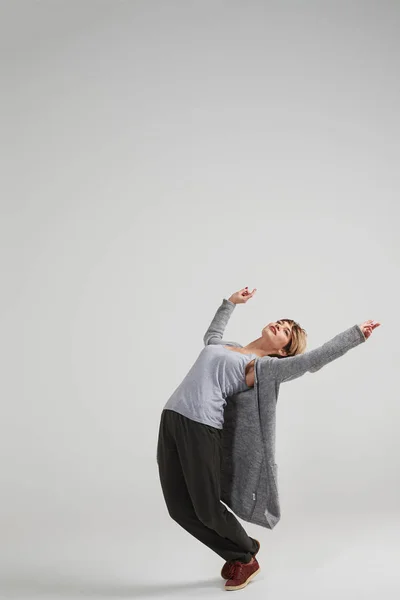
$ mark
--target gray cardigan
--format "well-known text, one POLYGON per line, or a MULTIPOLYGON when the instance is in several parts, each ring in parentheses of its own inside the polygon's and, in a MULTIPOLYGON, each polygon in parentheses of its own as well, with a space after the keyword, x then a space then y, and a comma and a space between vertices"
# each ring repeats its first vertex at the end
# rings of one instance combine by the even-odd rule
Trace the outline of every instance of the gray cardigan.
MULTIPOLYGON (((221 482, 221 499, 240 519, 271 529, 277 524, 281 516, 278 490, 277 467, 275 460, 276 406, 280 383, 295 379, 308 372, 315 372, 366 340, 365 336, 358 325, 354 325, 317 348, 299 355, 282 359, 266 356, 255 359, 254 368, 255 382, 253 387, 228 398, 224 413, 224 425, 222 439, 221 482)), ((226 341, 222 339, 228 321, 236 305, 224 298, 204 336, 204 344, 221 344, 242 347, 239 343, 226 341)))

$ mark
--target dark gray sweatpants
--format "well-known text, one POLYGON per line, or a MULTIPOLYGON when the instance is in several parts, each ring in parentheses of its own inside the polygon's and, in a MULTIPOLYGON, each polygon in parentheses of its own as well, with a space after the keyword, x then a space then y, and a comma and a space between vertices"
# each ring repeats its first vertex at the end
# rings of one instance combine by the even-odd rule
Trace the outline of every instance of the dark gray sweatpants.
POLYGON ((247 534, 235 516, 220 501, 221 442, 222 430, 197 422, 169 409, 164 409, 161 416, 157 449, 157 460, 162 490, 170 516, 187 531, 227 561, 234 560, 249 562, 258 548, 256 541, 247 534))

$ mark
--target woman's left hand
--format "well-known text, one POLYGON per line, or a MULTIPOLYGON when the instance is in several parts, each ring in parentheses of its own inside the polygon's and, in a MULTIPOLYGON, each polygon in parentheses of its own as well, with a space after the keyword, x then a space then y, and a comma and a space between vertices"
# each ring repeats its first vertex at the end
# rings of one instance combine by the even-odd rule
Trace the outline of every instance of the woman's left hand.
POLYGON ((377 327, 381 325, 380 323, 372 320, 368 320, 359 326, 363 333, 366 339, 370 336, 373 330, 377 327))

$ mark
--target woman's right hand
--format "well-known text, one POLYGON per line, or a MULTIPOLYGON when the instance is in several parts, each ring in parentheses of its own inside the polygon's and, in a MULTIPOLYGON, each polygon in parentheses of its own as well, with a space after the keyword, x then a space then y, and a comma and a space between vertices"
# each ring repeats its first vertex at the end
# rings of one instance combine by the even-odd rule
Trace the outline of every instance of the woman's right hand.
POLYGON ((251 293, 249 292, 247 287, 243 289, 238 291, 231 295, 229 299, 232 303, 236 304, 245 303, 251 298, 253 297, 256 291, 255 287, 251 293))
POLYGON ((372 332, 376 327, 380 326, 380 323, 372 320, 369 320, 359 325, 359 326, 363 333, 366 339, 370 336, 372 332))

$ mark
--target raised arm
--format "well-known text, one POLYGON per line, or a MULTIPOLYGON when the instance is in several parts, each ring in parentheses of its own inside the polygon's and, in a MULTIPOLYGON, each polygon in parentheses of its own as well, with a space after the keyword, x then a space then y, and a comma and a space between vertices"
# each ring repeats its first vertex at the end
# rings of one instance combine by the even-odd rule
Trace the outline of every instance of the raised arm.
POLYGON ((283 358, 270 357, 266 356, 256 360, 257 377, 264 377, 273 376, 279 383, 292 380, 297 378, 308 372, 316 372, 324 366, 343 355, 349 350, 366 341, 364 334, 359 325, 354 325, 317 348, 299 355, 283 358))
POLYGON ((221 339, 223 335, 228 321, 237 303, 238 304, 243 304, 253 297, 256 291, 255 287, 252 292, 249 292, 247 287, 232 294, 228 300, 224 298, 203 338, 204 343, 205 345, 212 344, 222 344, 240 346, 240 344, 233 342, 228 342, 221 339))
POLYGON ((222 341, 222 337, 229 319, 236 305, 229 300, 224 298, 214 317, 203 338, 204 345, 212 344, 216 344, 227 343, 222 341))

